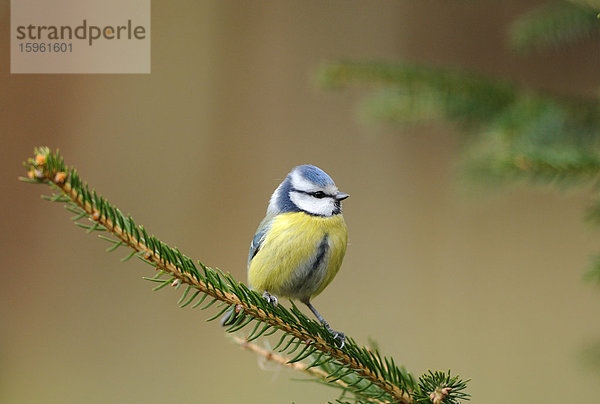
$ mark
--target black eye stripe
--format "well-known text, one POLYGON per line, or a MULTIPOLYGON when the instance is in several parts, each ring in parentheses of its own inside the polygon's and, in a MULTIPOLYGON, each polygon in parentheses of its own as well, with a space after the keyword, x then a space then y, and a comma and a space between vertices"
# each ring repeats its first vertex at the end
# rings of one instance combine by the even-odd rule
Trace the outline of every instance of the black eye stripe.
POLYGON ((333 198, 333 195, 329 195, 321 191, 311 192, 304 191, 293 188, 292 187, 291 192, 296 192, 304 194, 309 195, 318 199, 327 198, 325 197, 332 198, 333 198))

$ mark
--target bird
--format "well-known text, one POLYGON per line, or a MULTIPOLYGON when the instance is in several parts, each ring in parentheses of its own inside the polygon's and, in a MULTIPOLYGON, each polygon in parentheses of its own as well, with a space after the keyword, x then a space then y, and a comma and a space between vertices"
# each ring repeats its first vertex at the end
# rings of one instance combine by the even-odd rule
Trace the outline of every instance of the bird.
MULTIPOLYGON (((350 196, 339 191, 331 177, 321 169, 313 165, 306 164, 294 167, 271 195, 265 217, 260 223, 250 245, 247 267, 248 281, 250 288, 260 293, 273 306, 278 305, 278 297, 285 297, 299 300, 307 306, 321 323, 343 347, 345 342, 345 333, 332 330, 329 324, 311 303, 311 299, 320 294, 332 281, 340 269, 347 247, 347 227, 342 214, 342 201, 350 196)), ((222 320, 225 326, 234 320, 230 317, 222 320)))

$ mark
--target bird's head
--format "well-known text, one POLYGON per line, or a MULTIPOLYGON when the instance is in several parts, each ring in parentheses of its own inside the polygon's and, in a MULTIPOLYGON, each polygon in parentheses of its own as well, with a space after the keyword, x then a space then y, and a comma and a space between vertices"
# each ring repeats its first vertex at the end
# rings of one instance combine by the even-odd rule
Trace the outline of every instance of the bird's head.
POLYGON ((288 174, 286 178, 275 191, 271 197, 269 205, 268 212, 275 213, 295 212, 302 211, 312 215, 323 216, 330 216, 342 213, 341 202, 350 195, 339 191, 331 178, 324 171, 317 167, 312 165, 302 165, 296 167, 288 174))

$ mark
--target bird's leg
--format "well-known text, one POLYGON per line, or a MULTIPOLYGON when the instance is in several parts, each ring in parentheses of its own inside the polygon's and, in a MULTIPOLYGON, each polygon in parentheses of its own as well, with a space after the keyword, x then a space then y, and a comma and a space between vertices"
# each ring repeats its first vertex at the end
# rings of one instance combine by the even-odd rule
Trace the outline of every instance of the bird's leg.
POLYGON ((333 336, 333 338, 340 341, 340 348, 343 348, 345 344, 345 335, 341 332, 335 331, 330 327, 328 323, 320 314, 316 309, 310 302, 309 299, 301 301, 308 306, 308 307, 322 324, 333 336))
POLYGON ((272 295, 267 291, 264 291, 262 297, 266 299, 268 303, 269 303, 274 307, 276 307, 278 303, 278 300, 276 296, 272 295))

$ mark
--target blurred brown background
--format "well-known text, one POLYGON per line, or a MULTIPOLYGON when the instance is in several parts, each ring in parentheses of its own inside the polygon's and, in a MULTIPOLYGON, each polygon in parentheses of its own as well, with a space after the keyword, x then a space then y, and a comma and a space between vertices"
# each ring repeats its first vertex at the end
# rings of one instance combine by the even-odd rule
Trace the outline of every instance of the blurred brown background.
POLYGON ((344 205, 351 240, 341 273, 315 304, 334 326, 364 343, 372 336, 385 354, 392 355, 416 375, 430 368, 451 371, 471 380, 469 390, 475 403, 594 402, 600 374, 585 357, 599 339, 600 293, 580 280, 591 255, 598 250, 599 232, 581 222, 586 193, 561 194, 544 188, 506 188, 492 191, 463 185, 455 167, 460 148, 452 128, 441 125, 397 129, 363 124, 355 116, 361 91, 325 92, 314 84, 315 69, 326 60, 385 58, 460 65, 489 74, 507 76, 530 86, 580 94, 597 92, 598 44, 590 41, 569 49, 526 56, 513 55, 505 46, 505 28, 512 17, 540 1, 255 1, 152 1, 152 75, 9 75, 9 1, 0 2, 0 125, 2 281, 0 285, 0 403, 235 403, 323 402, 336 399, 336 392, 320 385, 290 381, 298 375, 286 370, 263 370, 255 357, 230 343, 216 323, 205 324, 206 313, 176 307, 179 294, 169 289, 156 293, 140 278, 152 272, 140 262, 118 263, 124 252, 105 254, 106 244, 74 227, 62 207, 39 200, 46 188, 18 183, 22 162, 38 144, 58 148, 92 186, 160 238, 190 255, 244 279, 248 245, 271 193, 292 166, 310 162, 325 169, 351 198, 344 205))

